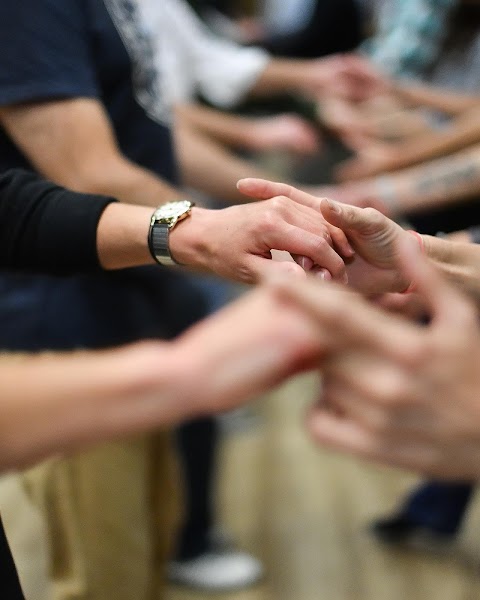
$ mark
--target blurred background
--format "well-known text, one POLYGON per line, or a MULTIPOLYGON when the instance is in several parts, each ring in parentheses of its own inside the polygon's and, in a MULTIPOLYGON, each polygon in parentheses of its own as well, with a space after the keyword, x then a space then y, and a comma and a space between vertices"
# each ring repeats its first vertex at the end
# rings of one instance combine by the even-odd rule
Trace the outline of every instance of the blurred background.
MULTIPOLYGON (((188 74, 179 50, 171 54, 168 94, 175 107, 174 133, 179 161, 198 165, 196 177, 186 178, 185 186, 199 201, 216 208, 243 200, 234 187, 235 180, 250 175, 290 182, 319 196, 325 195, 360 206, 372 206, 420 232, 450 236, 479 243, 480 155, 480 3, 469 0, 189 0, 188 23, 218 45, 216 52, 225 62, 217 69, 213 53, 205 55, 204 74, 188 74), (298 83, 250 95, 242 92, 255 82, 241 57, 262 67, 285 57, 292 61, 281 68, 298 69, 298 83), (338 64, 320 62, 340 55, 342 59, 361 59, 369 84, 361 76, 339 86, 338 64), (233 72, 245 79, 229 101, 222 97, 233 72), (211 164, 199 161, 211 151, 211 164), (218 176, 207 169, 217 164, 218 176), (228 68, 229 52, 236 60, 228 68)), ((210 433, 200 433, 193 444, 185 443, 175 470, 184 498, 182 505, 165 502, 164 522, 177 522, 179 512, 189 514, 202 496, 209 533, 216 536, 203 563, 191 564, 191 556, 177 556, 167 581, 162 580, 154 596, 171 600, 405 600, 472 600, 480 597, 480 509, 474 483, 445 484, 421 481, 412 474, 377 467, 321 451, 310 442, 302 426, 305 413, 321 392, 321 382, 310 375, 295 380, 245 408, 215 419, 215 444, 210 433), (201 484, 187 482, 206 444, 210 450, 201 484), (188 460, 194 467, 181 469, 188 460)), ((55 531, 56 519, 69 520, 73 505, 57 499, 70 493, 58 485, 49 507, 40 496, 59 458, 26 473, 9 475, 0 480, 0 507, 28 600, 100 600, 121 597, 82 588, 82 580, 66 576, 73 569, 82 574, 83 564, 69 564, 62 552, 62 543, 75 547, 80 531, 55 531)), ((202 277, 196 284, 208 292, 213 309, 243 293, 243 288, 202 277)), ((172 27, 170 45, 184 35, 172 27)), ((154 14, 155 2, 137 1, 154 14)), ((133 521, 121 525, 134 530, 138 524, 133 521)), ((89 560, 79 549, 73 556, 89 560)))

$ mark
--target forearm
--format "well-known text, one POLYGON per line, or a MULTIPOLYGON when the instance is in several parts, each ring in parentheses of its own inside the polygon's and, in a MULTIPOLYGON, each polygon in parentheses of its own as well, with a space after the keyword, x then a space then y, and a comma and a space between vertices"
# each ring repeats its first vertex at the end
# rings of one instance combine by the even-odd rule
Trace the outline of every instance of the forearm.
POLYGON ((454 283, 463 289, 480 304, 480 247, 476 244, 468 243, 454 242, 430 236, 422 235, 426 253, 440 271, 454 283))
POLYGON ((309 61, 288 59, 272 59, 262 73, 250 91, 250 95, 255 96, 261 96, 299 91, 303 90, 308 91, 309 87, 306 84, 305 70, 309 61))
POLYGON ((128 203, 155 206, 178 197, 178 192, 154 173, 135 164, 122 154, 109 118, 100 102, 92 99, 76 98, 37 104, 6 107, 0 109, 0 117, 3 127, 15 143, 23 152, 38 172, 48 179, 67 188, 80 192, 107 195, 128 203))
MULTIPOLYGON (((161 204, 178 199, 181 194, 176 188, 163 181, 153 173, 140 167, 121 156, 112 156, 99 163, 87 161, 80 167, 69 174, 67 170, 54 180, 67 188, 82 192, 112 196, 125 203, 156 207, 161 204)), ((43 173, 46 177, 49 173, 43 173)))
POLYGON ((248 148, 252 146, 251 119, 226 113, 198 105, 186 105, 178 105, 175 110, 177 119, 182 123, 192 126, 204 134, 213 138, 217 141, 233 147, 244 148, 248 148))
POLYGON ((389 170, 396 170, 439 157, 462 149, 480 141, 480 111, 478 107, 458 117, 447 129, 429 132, 427 134, 414 137, 396 146, 395 155, 389 170))
POLYGON ((178 159, 185 184, 195 188, 215 198, 232 203, 244 203, 249 200, 238 191, 236 185, 239 180, 245 177, 252 177, 269 178, 270 174, 266 173, 249 162, 237 157, 207 136, 189 126, 176 128, 175 135, 178 159))
POLYGON ((478 106, 480 102, 480 97, 476 95, 463 94, 441 88, 437 88, 430 86, 417 83, 398 83, 395 87, 395 94, 403 101, 414 106, 423 106, 452 115, 458 115, 462 113, 478 106))
POLYGON ((112 351, 75 353, 70 355, 0 356, 0 380, 2 384, 2 399, 0 409, 0 470, 19 467, 39 460, 51 454, 74 451, 86 445, 141 433, 159 427, 176 425, 184 420, 235 407, 309 365, 320 355, 323 343, 315 325, 303 312, 283 301, 273 288, 256 291, 191 329, 173 343, 147 342, 112 351))
POLYGON ((49 354, 34 356, 4 356, 0 358, 0 378, 2 382, 2 398, 0 414, 0 466, 2 470, 35 462, 51 454, 74 451, 85 445, 141 432, 156 426, 168 425, 186 417, 187 413, 182 410, 185 404, 179 396, 180 378, 175 375, 179 363, 171 360, 167 344, 145 343, 113 351, 64 355, 49 354))
POLYGON ((371 180, 373 188, 372 195, 378 196, 384 203, 389 214, 397 215, 410 214, 439 208, 480 194, 480 145, 453 155, 447 158, 438 159, 429 163, 393 174, 388 174, 371 180))

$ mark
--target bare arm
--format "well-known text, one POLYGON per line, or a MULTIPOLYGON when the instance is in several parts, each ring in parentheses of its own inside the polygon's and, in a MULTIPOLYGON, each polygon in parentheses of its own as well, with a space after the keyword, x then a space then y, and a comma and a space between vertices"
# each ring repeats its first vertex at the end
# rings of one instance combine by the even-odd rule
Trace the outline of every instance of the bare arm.
POLYGON ((307 96, 317 98, 325 93, 334 94, 354 100, 362 100, 384 89, 384 83, 381 77, 367 60, 353 54, 345 54, 310 60, 272 59, 262 73, 249 93, 258 96, 289 92, 306 94, 307 96))
POLYGON ((148 342, 112 351, 75 353, 70 355, 0 356, 0 379, 2 386, 2 398, 0 404, 0 470, 22 466, 39 460, 52 453, 71 452, 88 444, 143 432, 155 428, 174 425, 185 419, 235 407, 301 369, 321 349, 318 337, 308 318, 278 300, 274 290, 262 288, 192 329, 173 343, 148 342))
POLYGON ((161 203, 178 198, 178 192, 154 174, 129 161, 120 151, 107 115, 99 101, 90 99, 79 98, 37 104, 21 105, 1 108, 0 115, 2 125, 40 173, 59 184, 78 191, 108 195, 129 203, 156 206, 161 203))
POLYGON ((189 123, 178 123, 174 133, 178 159, 185 184, 194 187, 215 198, 232 203, 244 203, 247 199, 236 189, 236 184, 239 179, 253 174, 260 177, 265 177, 266 173, 251 163, 238 157, 217 141, 208 136, 205 132, 197 129, 189 123))
POLYGON ((480 145, 475 145, 469 149, 453 154, 447 158, 442 158, 414 167, 393 173, 324 189, 328 196, 346 203, 362 207, 371 206, 390 216, 398 216, 442 207, 480 194, 480 145))
POLYGON ((251 148, 254 144, 253 119, 237 116, 196 104, 182 104, 175 107, 175 112, 177 119, 177 123, 191 125, 203 133, 208 135, 220 142, 233 147, 244 148, 251 148))
POLYGON ((480 104, 480 96, 471 94, 464 94, 442 88, 438 88, 415 82, 410 83, 396 83, 394 89, 394 93, 403 101, 414 106, 423 106, 451 115, 457 115, 470 110, 476 107, 480 104))
POLYGON ((213 109, 197 104, 181 104, 176 107, 176 127, 185 125, 192 127, 213 140, 227 146, 254 151, 285 150, 303 154, 311 154, 317 151, 319 147, 318 133, 315 128, 304 119, 294 114, 282 114, 264 117, 252 117, 240 116, 213 109))
POLYGON ((358 156, 340 165, 337 173, 340 180, 356 180, 375 175, 381 173, 395 171, 457 151, 479 142, 480 138, 480 107, 478 106, 457 117, 451 125, 444 129, 432 131, 409 139, 404 142, 395 144, 367 147, 359 152, 358 156))

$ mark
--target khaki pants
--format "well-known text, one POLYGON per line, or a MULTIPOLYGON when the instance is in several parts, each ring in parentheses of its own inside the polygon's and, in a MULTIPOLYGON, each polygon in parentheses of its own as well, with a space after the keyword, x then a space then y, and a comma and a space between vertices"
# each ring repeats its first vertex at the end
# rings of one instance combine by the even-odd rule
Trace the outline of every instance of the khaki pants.
POLYGON ((62 460, 52 460, 24 473, 24 480, 29 496, 42 511, 46 522, 54 600, 158 600, 163 597, 163 570, 170 551, 179 515, 180 498, 177 482, 177 470, 168 434, 156 434, 125 442, 107 444, 83 454, 62 460))

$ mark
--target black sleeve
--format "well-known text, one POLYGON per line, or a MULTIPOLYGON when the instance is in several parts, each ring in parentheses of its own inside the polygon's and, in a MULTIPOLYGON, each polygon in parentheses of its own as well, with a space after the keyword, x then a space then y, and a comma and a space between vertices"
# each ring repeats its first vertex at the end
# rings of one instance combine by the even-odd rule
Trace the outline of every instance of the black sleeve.
POLYGON ((20 170, 11 170, 0 176, 0 268, 60 275, 96 270, 100 269, 96 246, 96 233, 99 219, 105 208, 113 199, 68 191, 53 184, 42 180, 35 174, 20 170))

